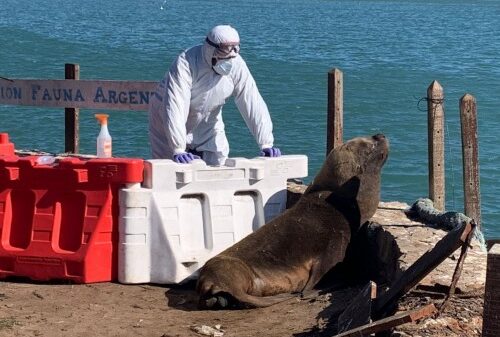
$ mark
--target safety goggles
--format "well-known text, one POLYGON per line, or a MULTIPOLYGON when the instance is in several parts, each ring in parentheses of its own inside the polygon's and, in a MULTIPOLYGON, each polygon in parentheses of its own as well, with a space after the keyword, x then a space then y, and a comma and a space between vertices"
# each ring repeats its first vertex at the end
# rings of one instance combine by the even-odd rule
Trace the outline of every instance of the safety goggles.
POLYGON ((216 56, 220 58, 229 57, 235 57, 240 51, 240 47, 239 43, 232 43, 234 42, 226 43, 222 43, 218 44, 214 43, 207 38, 206 37, 206 42, 211 46, 215 48, 216 48, 216 56))

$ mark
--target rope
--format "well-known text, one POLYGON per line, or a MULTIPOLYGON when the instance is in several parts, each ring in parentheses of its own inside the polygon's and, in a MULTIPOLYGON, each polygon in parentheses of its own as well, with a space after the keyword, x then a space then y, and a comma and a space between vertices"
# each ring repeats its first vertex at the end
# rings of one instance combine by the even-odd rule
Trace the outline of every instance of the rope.
MULTIPOLYGON (((431 102, 436 105, 442 105, 444 102, 444 98, 442 99, 436 99, 425 97, 421 97, 417 102, 417 108, 418 110, 423 112, 427 112, 427 107, 423 108, 420 106, 423 101, 427 102, 431 102)), ((413 96, 416 98, 418 97, 413 96)))
MULTIPOLYGON (((475 221, 462 213, 449 211, 447 212, 441 212, 434 208, 433 201, 427 198, 420 198, 405 212, 409 217, 414 219, 418 219, 435 228, 442 228, 448 230, 453 230, 465 222, 475 221)), ((474 233, 474 238, 479 242, 481 250, 485 252, 487 251, 485 238, 478 226, 475 226, 474 233)))

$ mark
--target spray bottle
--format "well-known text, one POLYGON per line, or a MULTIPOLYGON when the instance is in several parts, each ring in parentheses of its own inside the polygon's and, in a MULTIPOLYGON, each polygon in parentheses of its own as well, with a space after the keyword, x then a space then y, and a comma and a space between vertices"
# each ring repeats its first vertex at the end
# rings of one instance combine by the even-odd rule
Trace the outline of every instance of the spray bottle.
POLYGON ((95 117, 99 122, 101 126, 100 132, 97 138, 97 158, 108 158, 112 157, 112 139, 109 133, 107 125, 109 114, 95 114, 95 117))

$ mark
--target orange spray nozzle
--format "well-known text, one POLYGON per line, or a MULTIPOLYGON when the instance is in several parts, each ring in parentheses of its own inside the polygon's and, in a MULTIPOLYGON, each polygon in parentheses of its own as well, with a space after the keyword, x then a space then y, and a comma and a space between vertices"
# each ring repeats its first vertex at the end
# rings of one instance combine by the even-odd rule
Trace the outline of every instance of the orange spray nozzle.
POLYGON ((108 114, 98 113, 99 114, 95 114, 95 118, 98 120, 101 125, 106 124, 107 124, 108 119, 109 115, 108 114))

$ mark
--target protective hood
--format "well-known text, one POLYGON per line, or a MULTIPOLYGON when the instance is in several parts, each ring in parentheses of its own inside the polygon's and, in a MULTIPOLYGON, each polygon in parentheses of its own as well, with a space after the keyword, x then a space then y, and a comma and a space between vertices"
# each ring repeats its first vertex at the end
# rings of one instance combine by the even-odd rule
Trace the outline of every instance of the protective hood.
MULTIPOLYGON (((206 38, 214 44, 216 45, 223 44, 239 44, 240 40, 238 32, 232 27, 228 25, 218 25, 211 29, 207 35, 206 38)), ((214 56, 216 51, 216 47, 212 46, 206 41, 205 41, 202 48, 203 56, 208 65, 212 67, 212 59, 214 56)))

